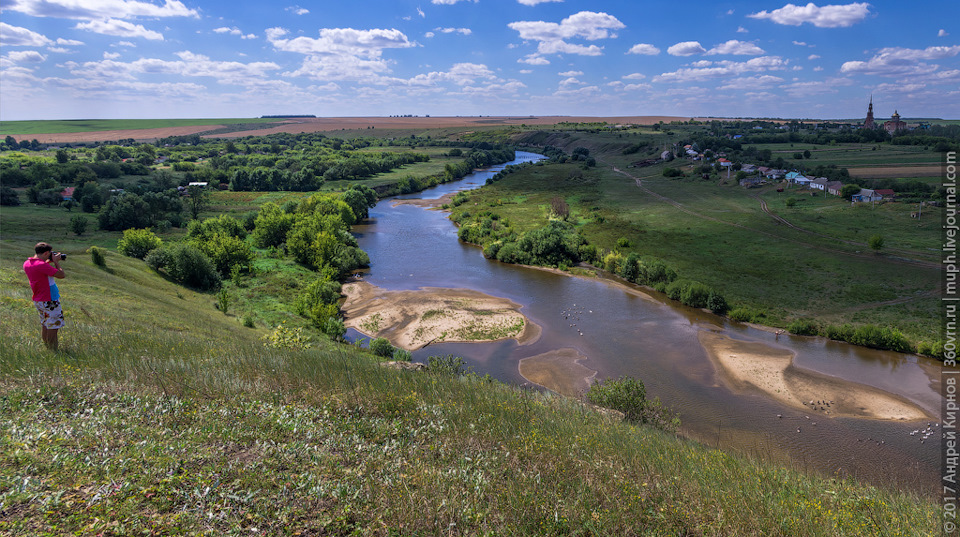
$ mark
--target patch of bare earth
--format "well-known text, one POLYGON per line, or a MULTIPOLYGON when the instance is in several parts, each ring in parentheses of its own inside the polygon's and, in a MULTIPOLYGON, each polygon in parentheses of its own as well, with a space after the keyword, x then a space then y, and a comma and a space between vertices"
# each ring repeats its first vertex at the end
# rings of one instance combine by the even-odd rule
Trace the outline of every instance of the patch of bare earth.
POLYGON ((941 166, 938 164, 915 164, 917 165, 903 166, 870 167, 848 168, 850 176, 856 178, 901 178, 924 177, 935 177, 941 175, 941 166))

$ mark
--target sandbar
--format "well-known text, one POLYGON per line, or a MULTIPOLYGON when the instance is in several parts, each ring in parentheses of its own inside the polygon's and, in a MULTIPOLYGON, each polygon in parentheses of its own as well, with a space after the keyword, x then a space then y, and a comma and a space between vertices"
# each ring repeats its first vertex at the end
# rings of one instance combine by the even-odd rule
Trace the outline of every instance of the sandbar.
POLYGON ((371 337, 384 337, 394 345, 412 351, 433 343, 446 342, 484 342, 515 338, 521 346, 538 340, 541 330, 539 326, 531 322, 519 311, 522 306, 508 299, 496 297, 472 290, 423 287, 417 290, 390 291, 362 281, 343 285, 345 325, 371 337))
POLYGON ((754 391, 771 397, 788 406, 828 417, 850 417, 871 419, 912 421, 934 418, 919 406, 900 396, 869 386, 798 368, 793 365, 794 352, 787 349, 773 346, 760 342, 751 342, 736 340, 720 334, 704 330, 698 334, 699 341, 716 367, 720 376, 731 389, 741 392, 754 391))
POLYGON ((522 376, 529 381, 559 394, 572 397, 580 397, 589 387, 597 372, 581 364, 587 357, 572 348, 564 348, 521 359, 519 363, 519 371, 522 376))

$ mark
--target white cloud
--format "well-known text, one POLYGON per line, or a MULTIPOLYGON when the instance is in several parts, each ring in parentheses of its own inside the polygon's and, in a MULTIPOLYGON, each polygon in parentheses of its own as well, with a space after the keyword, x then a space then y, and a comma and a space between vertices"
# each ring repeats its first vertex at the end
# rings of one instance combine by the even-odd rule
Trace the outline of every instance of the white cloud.
POLYGON ((631 73, 633 74, 626 75, 622 77, 623 79, 630 80, 641 80, 646 78, 646 75, 639 73, 631 73))
POLYGON ((393 48, 408 48, 414 46, 401 31, 394 29, 357 30, 349 28, 328 28, 320 29, 320 38, 298 37, 290 39, 280 39, 290 32, 282 28, 268 28, 266 32, 267 39, 277 50, 307 54, 342 55, 368 57, 379 57, 384 49, 393 48))
POLYGON ((898 47, 882 48, 874 57, 867 61, 847 61, 841 67, 841 72, 848 73, 859 73, 884 76, 900 76, 908 74, 920 74, 929 73, 937 70, 939 66, 935 64, 925 64, 922 60, 936 60, 950 58, 960 54, 960 46, 934 46, 924 49, 911 49, 898 47))
POLYGON ((739 26, 737 30, 735 31, 738 33, 748 33, 749 31, 742 26, 739 26))
POLYGON ((804 23, 809 23, 817 27, 824 28, 849 27, 865 19, 870 13, 869 9, 870 4, 865 2, 842 5, 829 5, 820 7, 811 2, 804 6, 799 6, 792 4, 788 4, 781 8, 769 12, 765 10, 746 16, 756 19, 768 19, 778 24, 798 26, 804 23))
POLYGON ((550 64, 550 61, 543 57, 536 54, 532 54, 525 57, 518 59, 518 63, 523 63, 531 65, 546 65, 550 64))
POLYGON ((104 52, 103 54, 103 58, 107 60, 113 60, 117 59, 122 56, 121 55, 120 53, 116 53, 104 52))
POLYGON ((810 54, 807 59, 813 61, 811 60, 816 60, 821 58, 821 56, 814 54, 810 54))
POLYGON ((542 3, 557 2, 563 2, 563 0, 517 0, 522 5, 531 6, 535 6, 542 3))
POLYGON ((667 50, 668 54, 676 56, 688 56, 696 54, 704 54, 706 51, 698 41, 688 41, 686 42, 681 42, 671 46, 667 50))
POLYGON ((289 6, 284 10, 299 16, 305 15, 311 13, 308 9, 300 7, 299 5, 289 6))
POLYGON ((784 82, 783 78, 770 75, 759 75, 761 76, 741 77, 732 79, 727 81, 717 89, 735 89, 739 90, 750 89, 760 89, 784 82))
POLYGON ((431 3, 437 5, 453 5, 461 1, 472 1, 477 4, 478 0, 431 0, 431 3))
POLYGON ((824 68, 819 66, 816 67, 812 69, 814 70, 812 71, 816 72, 820 72, 824 70, 824 68))
POLYGON ((560 82, 559 86, 564 89, 568 88, 572 86, 582 86, 584 83, 574 77, 570 77, 560 82))
POLYGON ((417 12, 420 17, 422 18, 426 18, 426 15, 424 11, 418 6, 417 8, 417 12))
POLYGON ((717 45, 705 53, 709 55, 761 55, 765 53, 763 49, 752 43, 735 40, 728 40, 730 41, 717 45))
POLYGON ((949 35, 951 35, 943 29, 940 29, 937 35, 939 36, 937 37, 945 37, 949 35))
POLYGON ((135 48, 136 44, 132 42, 126 41, 120 41, 115 45, 117 46, 122 46, 126 47, 135 48))
POLYGON ((241 85, 248 85, 264 79, 269 72, 279 70, 280 66, 271 62, 259 62, 247 63, 220 61, 215 61, 206 56, 188 51, 181 51, 176 54, 181 60, 172 61, 154 58, 143 58, 130 62, 119 62, 109 58, 100 61, 79 63, 69 61, 64 64, 74 76, 84 79, 113 79, 136 80, 137 75, 147 74, 156 75, 170 75, 186 77, 212 77, 222 83, 241 85))
POLYGON ((150 40, 156 40, 161 41, 165 39, 161 33, 146 29, 144 26, 117 19, 107 19, 77 23, 75 29, 91 31, 99 34, 123 37, 138 37, 150 40))
POLYGON ((198 10, 187 8, 180 0, 164 0, 163 4, 158 4, 133 0, 101 0, 91 1, 69 0, 8 0, 3 9, 22 13, 35 17, 44 17, 89 20, 145 18, 184 17, 200 18, 198 10))
POLYGON ((472 30, 468 28, 436 28, 435 31, 447 34, 454 33, 458 33, 464 35, 472 35, 472 30))
POLYGON ((654 77, 652 82, 682 82, 699 81, 712 78, 743 74, 750 72, 760 72, 786 69, 787 62, 777 56, 762 56, 743 62, 736 62, 727 60, 716 62, 697 62, 694 67, 682 68, 672 72, 663 73, 654 77))
POLYGON ((559 23, 540 21, 521 21, 509 23, 508 27, 518 32, 524 41, 538 41, 538 55, 549 54, 570 54, 590 56, 598 56, 602 54, 602 49, 595 45, 586 46, 568 43, 568 39, 580 38, 590 41, 617 37, 611 30, 622 29, 626 26, 615 17, 604 13, 582 11, 564 19, 559 23))
POLYGON ((12 51, 7 54, 6 58, 15 63, 41 63, 46 60, 46 56, 43 55, 36 51, 12 51))
POLYGON ((424 37, 429 39, 435 37, 436 34, 433 32, 426 32, 424 35, 424 37))
POLYGON ((0 21, 0 42, 6 46, 20 46, 39 47, 48 45, 53 43, 50 39, 43 35, 28 29, 7 24, 0 21))
POLYGON ((660 49, 651 44, 639 43, 630 48, 627 54, 647 55, 657 55, 661 52, 660 49))
POLYGON ((216 33, 228 33, 231 35, 241 36, 240 37, 245 40, 258 38, 256 34, 243 34, 243 32, 236 27, 229 28, 225 27, 221 27, 213 30, 216 33))
POLYGON ((84 42, 77 40, 73 40, 61 38, 58 38, 56 44, 63 46, 81 46, 85 44, 84 42))
POLYGON ((559 76, 568 77, 582 76, 585 73, 581 71, 564 71, 566 72, 562 72, 558 73, 559 76))

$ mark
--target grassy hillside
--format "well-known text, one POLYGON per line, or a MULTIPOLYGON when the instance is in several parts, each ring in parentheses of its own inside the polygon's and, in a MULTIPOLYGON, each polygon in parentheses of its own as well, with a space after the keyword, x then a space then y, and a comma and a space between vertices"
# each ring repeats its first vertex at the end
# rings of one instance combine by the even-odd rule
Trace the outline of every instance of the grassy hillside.
POLYGON ((270 327, 248 328, 213 307, 214 297, 176 286, 150 271, 143 262, 109 252, 106 270, 94 265, 84 251, 92 241, 109 247, 117 238, 106 233, 75 241, 50 222, 26 232, 30 208, 0 212, 0 532, 5 535, 241 534, 314 535, 920 535, 932 533, 940 512, 932 500, 835 479, 813 476, 702 447, 649 428, 636 427, 582 406, 579 402, 521 390, 474 377, 386 369, 358 348, 317 341, 307 350, 277 349, 263 344, 270 327), (61 288, 68 322, 57 354, 41 349, 36 317, 21 266, 38 237, 49 240, 69 255, 61 288))

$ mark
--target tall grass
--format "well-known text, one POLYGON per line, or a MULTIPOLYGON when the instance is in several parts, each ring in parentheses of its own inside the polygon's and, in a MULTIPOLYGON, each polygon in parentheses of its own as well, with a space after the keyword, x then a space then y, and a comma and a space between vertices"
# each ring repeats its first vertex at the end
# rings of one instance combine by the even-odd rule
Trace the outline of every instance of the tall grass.
POLYGON ((167 533, 171 534, 498 535, 919 535, 931 533, 939 513, 934 503, 914 495, 864 486, 853 481, 812 476, 702 446, 653 429, 631 425, 572 400, 518 389, 476 377, 385 369, 369 354, 347 345, 322 344, 300 351, 267 348, 261 339, 265 331, 248 328, 213 308, 213 296, 179 288, 150 272, 141 261, 108 253, 109 273, 81 255, 72 256, 62 288, 68 321, 58 354, 43 350, 20 264, 5 243, 0 264, 0 535, 167 533))

